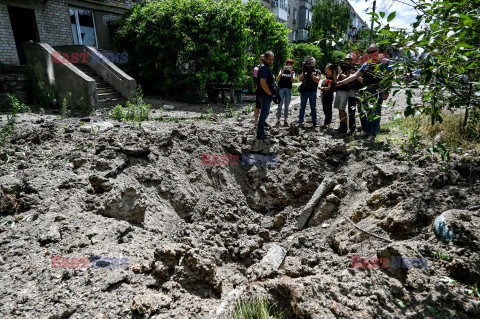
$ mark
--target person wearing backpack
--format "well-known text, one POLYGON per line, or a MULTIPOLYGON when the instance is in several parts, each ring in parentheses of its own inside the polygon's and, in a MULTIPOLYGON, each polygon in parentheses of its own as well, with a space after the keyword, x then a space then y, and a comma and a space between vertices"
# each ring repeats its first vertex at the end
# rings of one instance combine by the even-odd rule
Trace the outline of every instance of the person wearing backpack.
POLYGON ((386 72, 387 74, 393 70, 388 59, 379 60, 379 47, 376 45, 370 45, 367 51, 369 55, 369 61, 365 62, 355 74, 345 79, 338 82, 337 86, 345 85, 361 77, 363 78, 363 84, 367 87, 367 91, 369 95, 362 103, 367 103, 370 101, 374 105, 372 109, 369 110, 366 120, 366 132, 363 137, 367 137, 367 143, 372 143, 374 142, 379 130, 382 104, 384 99, 388 98, 388 93, 385 88, 381 87, 380 82, 386 72))
POLYGON ((256 106, 254 112, 254 121, 255 125, 257 125, 261 107, 260 98, 259 100, 258 92, 260 84, 259 83, 258 73, 259 69, 263 63, 264 55, 265 54, 261 54, 259 58, 259 64, 254 68, 253 73, 253 81, 255 85, 256 106))

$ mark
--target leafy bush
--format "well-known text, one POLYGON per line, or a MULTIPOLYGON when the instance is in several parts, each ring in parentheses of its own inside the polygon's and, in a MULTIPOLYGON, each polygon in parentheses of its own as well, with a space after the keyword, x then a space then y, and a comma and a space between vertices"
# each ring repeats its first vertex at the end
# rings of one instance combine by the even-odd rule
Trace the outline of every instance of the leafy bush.
POLYGON ((110 114, 110 117, 118 121, 122 121, 125 117, 125 113, 122 106, 118 104, 118 105, 115 106, 110 114))
POLYGON ((129 62, 125 67, 127 71, 143 81, 144 87, 150 91, 154 90, 177 98, 194 100, 203 98, 208 87, 215 82, 236 86, 247 83, 258 55, 266 50, 273 50, 276 55, 278 65, 287 55, 287 29, 281 24, 276 22, 275 16, 255 1, 251 1, 244 5, 239 1, 191 0, 166 0, 159 2, 144 2, 133 6, 124 16, 119 23, 119 28, 114 40, 117 48, 129 53, 129 62))
POLYGON ((10 113, 7 114, 7 120, 5 125, 0 128, 0 147, 3 147, 5 144, 7 136, 13 134, 15 127, 16 121, 19 113, 26 112, 31 112, 30 108, 24 104, 19 102, 14 95, 8 95, 11 101, 10 104, 11 108, 10 113))
POLYGON ((41 81, 32 74, 29 73, 30 83, 29 87, 27 91, 28 101, 34 105, 44 108, 57 108, 58 104, 57 95, 55 91, 51 86, 43 84, 41 81))
POLYGON ((316 62, 320 65, 325 65, 336 61, 337 57, 334 55, 334 51, 338 45, 342 45, 341 41, 336 41, 338 39, 342 39, 345 33, 346 33, 351 22, 350 11, 349 5, 343 1, 335 0, 325 0, 321 1, 317 1, 313 6, 312 11, 313 18, 310 30, 310 40, 317 44, 323 54, 322 59, 316 62), (330 41, 325 39, 334 39, 335 41, 330 41))
POLYGON ((126 106, 126 110, 120 105, 115 106, 110 113, 110 117, 118 121, 127 121, 138 122, 145 121, 149 119, 151 114, 151 105, 145 103, 137 104, 133 104, 127 101, 126 106))
POLYGON ((423 95, 421 102, 414 104, 411 98, 412 92, 407 89, 407 107, 404 113, 407 116, 420 112, 430 117, 432 124, 443 121, 442 110, 462 110, 465 116, 463 125, 468 130, 473 130, 472 135, 477 134, 480 121, 476 114, 480 112, 480 83, 478 79, 480 75, 480 56, 478 52, 478 44, 480 40, 480 14, 478 10, 480 4, 480 0, 460 0, 455 2, 420 0, 408 0, 407 3, 420 13, 410 33, 393 29, 388 23, 396 18, 395 12, 390 13, 387 19, 387 24, 383 25, 379 20, 387 15, 383 12, 374 15, 374 19, 377 23, 377 32, 386 38, 379 43, 395 46, 405 52, 406 59, 400 61, 388 79, 384 80, 385 85, 393 84, 395 93, 404 88, 401 80, 405 72, 411 72, 415 69, 421 69, 421 75, 418 83, 423 95))
POLYGON ((312 56, 316 59, 317 63, 317 68, 321 69, 322 65, 319 64, 322 59, 323 55, 321 49, 317 46, 313 44, 307 43, 292 43, 288 45, 291 51, 290 56, 294 61, 294 71, 298 74, 302 71, 304 59, 306 57, 312 57, 312 56))

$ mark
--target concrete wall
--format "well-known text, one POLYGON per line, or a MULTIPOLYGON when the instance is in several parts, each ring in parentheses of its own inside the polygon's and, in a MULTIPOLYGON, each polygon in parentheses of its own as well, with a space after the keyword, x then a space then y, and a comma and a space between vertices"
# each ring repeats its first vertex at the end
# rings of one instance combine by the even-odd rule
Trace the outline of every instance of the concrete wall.
POLYGON ((106 58, 102 60, 101 53, 94 48, 89 46, 77 45, 71 45, 67 46, 56 46, 54 49, 70 55, 75 52, 87 52, 89 56, 87 65, 100 76, 125 98, 134 103, 135 95, 135 80, 120 69, 107 59, 106 58))
POLYGON ((24 47, 28 63, 37 78, 45 84, 49 85, 57 92, 60 104, 66 97, 67 104, 76 107, 83 107, 82 103, 86 103, 90 107, 98 107, 98 98, 96 88, 96 84, 94 80, 80 71, 69 62, 63 63, 53 63, 55 59, 52 53, 54 50, 50 45, 43 43, 25 43, 24 47), (71 98, 68 96, 71 92, 71 98), (84 102, 81 101, 82 96, 84 102))

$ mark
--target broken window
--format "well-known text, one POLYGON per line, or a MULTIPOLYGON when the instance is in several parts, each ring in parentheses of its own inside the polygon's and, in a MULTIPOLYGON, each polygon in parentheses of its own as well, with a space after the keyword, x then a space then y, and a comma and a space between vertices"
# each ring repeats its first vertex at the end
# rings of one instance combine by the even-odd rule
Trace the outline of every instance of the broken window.
POLYGON ((73 9, 69 9, 70 15, 71 26, 74 39, 74 44, 80 44, 92 46, 97 48, 97 40, 94 19, 93 12, 88 10, 80 9, 73 9))

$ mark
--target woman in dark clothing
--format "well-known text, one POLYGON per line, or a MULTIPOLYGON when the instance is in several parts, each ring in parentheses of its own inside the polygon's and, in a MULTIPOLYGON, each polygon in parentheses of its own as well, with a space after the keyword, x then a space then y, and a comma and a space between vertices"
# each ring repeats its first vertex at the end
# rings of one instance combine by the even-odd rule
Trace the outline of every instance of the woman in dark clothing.
POLYGON ((326 69, 325 67, 326 79, 322 83, 321 87, 322 95, 322 100, 323 110, 325 117, 324 124, 321 128, 326 128, 332 121, 332 109, 334 97, 335 85, 333 81, 333 74, 330 68, 331 64, 327 64, 326 69))

